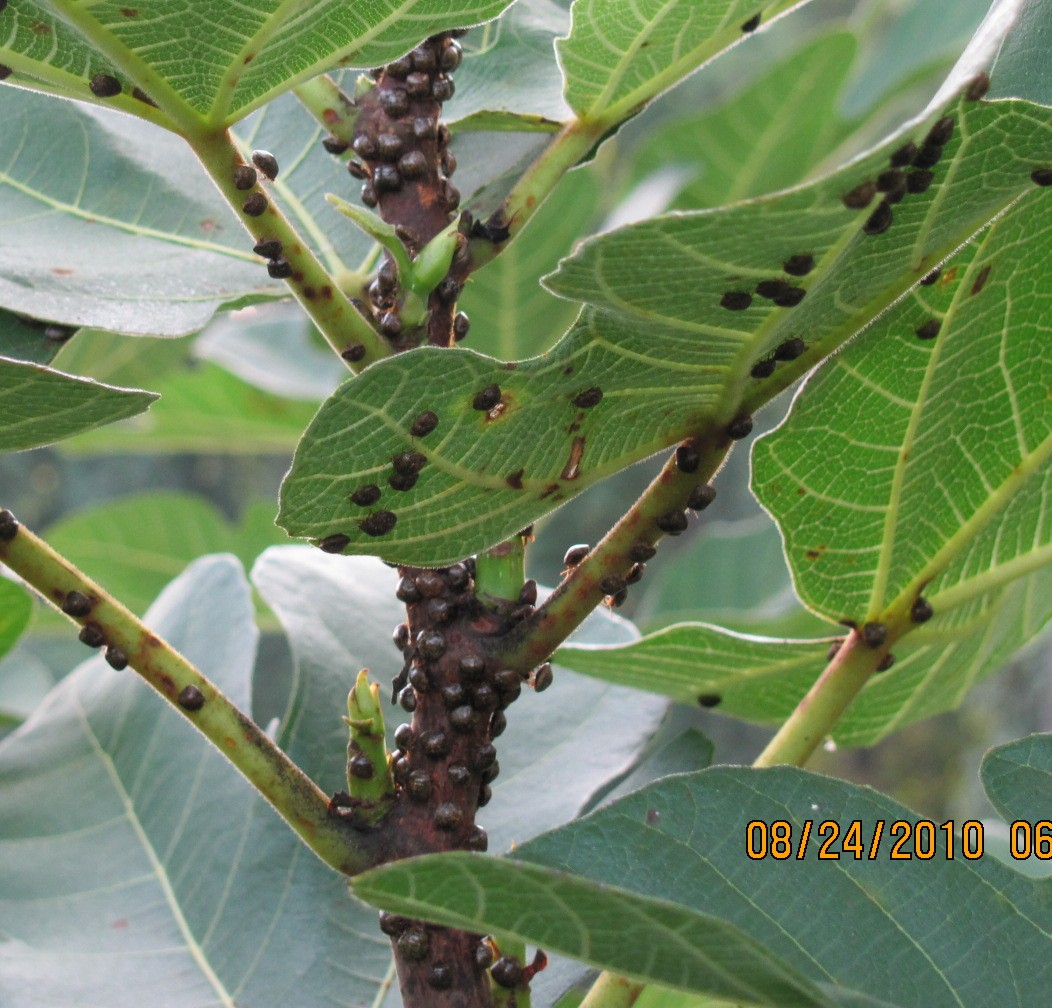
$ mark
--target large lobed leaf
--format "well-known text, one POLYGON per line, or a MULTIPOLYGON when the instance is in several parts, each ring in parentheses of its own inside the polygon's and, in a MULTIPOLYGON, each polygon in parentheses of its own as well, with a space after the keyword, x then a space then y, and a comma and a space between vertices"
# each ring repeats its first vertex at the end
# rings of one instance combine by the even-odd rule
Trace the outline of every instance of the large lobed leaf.
POLYGON ((954 248, 1034 186, 1029 173, 1047 160, 1052 118, 1047 110, 1020 102, 977 103, 960 100, 947 110, 956 124, 930 188, 894 206, 894 226, 873 236, 860 228, 873 209, 849 210, 840 197, 887 168, 889 155, 909 137, 924 138, 917 124, 863 159, 812 185, 716 211, 673 215, 622 228, 584 243, 548 282, 553 291, 589 304, 570 333, 547 355, 513 366, 467 351, 419 350, 380 362, 332 395, 308 429, 283 488, 280 521, 293 536, 348 536, 347 553, 374 553, 398 562, 439 564, 492 545, 606 475, 697 431, 728 423, 750 396, 762 403, 766 389, 749 376, 753 364, 788 339, 803 339, 815 358, 832 351, 883 311, 954 248), (781 308, 757 295, 743 312, 720 306, 727 291, 750 292, 762 280, 785 279, 781 264, 802 253, 814 256, 815 268, 806 278, 789 278, 807 294, 797 307, 781 308), (427 457, 416 486, 405 492, 387 488, 393 456, 412 449, 427 457), (493 383, 503 392, 503 406, 491 415, 472 407, 475 394, 493 383), (362 508, 349 501, 356 488, 370 483, 382 488, 377 506, 362 508), (374 537, 360 527, 376 510, 394 514, 396 523, 374 537), (409 434, 415 419, 424 410, 438 414, 439 427, 422 439, 409 434), (573 400, 593 387, 605 393, 597 406, 577 410, 573 400))
POLYGON ((975 680, 993 671, 1052 617, 1052 555, 1048 511, 1052 481, 1052 416, 1046 400, 1052 377, 1047 321, 1052 292, 1043 264, 1052 254, 1052 230, 1046 221, 1051 192, 1035 191, 955 256, 934 285, 917 288, 861 340, 822 367, 801 392, 785 422, 754 448, 754 490, 780 524, 798 592, 806 603, 829 619, 888 619, 906 610, 921 593, 937 614, 894 647, 900 660, 888 674, 871 682, 848 715, 840 731, 858 741, 871 740, 904 723, 954 705, 975 680), (936 340, 918 340, 916 330, 931 318, 942 322, 936 340))
MULTIPOLYGON (((909 838, 899 850, 908 858, 891 860, 891 822, 919 819, 910 809, 868 789, 792 768, 765 770, 718 767, 698 773, 664 779, 587 817, 526 844, 505 861, 468 855, 434 856, 382 868, 356 879, 355 892, 385 908, 540 944, 643 979, 706 994, 721 994, 733 981, 748 982, 747 964, 728 956, 707 972, 697 966, 705 951, 680 945, 684 936, 710 928, 725 942, 750 938, 767 950, 769 967, 780 965, 820 988, 828 1003, 859 1004, 877 1001, 909 1008, 1021 1008, 1042 1002, 1050 981, 1049 882, 1028 879, 991 857, 965 860, 959 834, 949 857, 945 831, 937 828, 933 856, 919 857, 928 849, 909 838), (793 841, 789 858, 752 860, 745 854, 748 823, 788 822, 793 841), (839 838, 820 860, 818 823, 838 822, 839 838), (841 847, 847 828, 855 819, 861 823, 861 857, 841 847), (806 821, 815 823, 803 857, 797 857, 806 821), (875 856, 869 856, 877 823, 884 823, 875 856)), ((1052 736, 1039 736, 995 750, 984 763, 984 777, 991 799, 1009 819, 1040 818, 1052 763, 1052 736)), ((770 1003, 754 994, 746 1003, 770 1003)))
MULTIPOLYGON (((267 0, 251 5, 232 6, 224 0, 202 0, 173 7, 169 0, 141 0, 133 6, 109 1, 87 4, 64 0, 47 4, 26 0, 3 11, 1 60, 15 69, 19 83, 57 91, 86 100, 96 100, 87 84, 95 73, 117 74, 129 94, 133 89, 126 70, 167 110, 176 105, 211 126, 228 125, 292 86, 337 65, 367 67, 387 63, 433 32, 467 26, 498 15, 511 0, 379 0, 366 4, 350 4, 337 0, 267 0)), ((132 112, 142 110, 136 98, 121 96, 110 101, 132 112)))
POLYGON ((572 9, 573 18, 569 37, 556 43, 566 82, 566 98, 579 117, 614 122, 624 119, 715 55, 777 14, 799 4, 801 0, 784 0, 766 4, 761 0, 638 0, 631 4, 612 4, 603 0, 577 0, 572 9))
POLYGON ((157 397, 154 393, 115 387, 68 375, 42 365, 0 357, 0 451, 19 451, 39 447, 145 411, 157 397))

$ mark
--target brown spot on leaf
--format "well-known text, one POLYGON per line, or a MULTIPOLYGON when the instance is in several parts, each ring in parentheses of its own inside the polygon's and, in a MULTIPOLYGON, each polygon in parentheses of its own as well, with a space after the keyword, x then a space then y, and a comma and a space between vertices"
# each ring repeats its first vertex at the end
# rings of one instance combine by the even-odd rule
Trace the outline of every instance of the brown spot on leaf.
POLYGON ((992 268, 992 265, 986 265, 980 272, 971 288, 971 295, 977 295, 983 288, 988 278, 992 268))
POLYGON ((135 8, 125 7, 120 8, 120 13, 127 18, 135 18, 139 16, 139 10, 135 8))
POLYGON ((524 474, 524 469, 520 467, 520 469, 506 477, 506 484, 513 489, 519 490, 523 489, 523 485, 522 478, 524 474))
POLYGON ((52 30, 50 25, 44 22, 38 20, 33 22, 31 26, 33 33, 39 36, 50 35, 52 30))
POLYGON ((54 275, 61 276, 70 276, 75 274, 74 269, 54 267, 50 270, 54 275))
POLYGON ((585 445, 585 437, 579 436, 573 440, 569 457, 565 466, 561 474, 561 478, 567 480, 572 480, 577 478, 580 473, 580 463, 583 456, 585 445))
POLYGON ((539 500, 543 500, 555 493, 559 490, 559 483, 551 483, 546 487, 544 492, 540 495, 539 500))

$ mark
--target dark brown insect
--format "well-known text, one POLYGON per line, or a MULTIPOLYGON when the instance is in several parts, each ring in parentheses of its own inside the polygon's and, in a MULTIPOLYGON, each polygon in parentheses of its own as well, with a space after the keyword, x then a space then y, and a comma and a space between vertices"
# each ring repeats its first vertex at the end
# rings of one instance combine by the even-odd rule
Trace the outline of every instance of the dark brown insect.
POLYGON ((372 160, 376 158, 377 154, 377 146, 374 138, 366 134, 360 134, 354 138, 352 145, 354 152, 360 157, 366 160, 372 160))
POLYGON ((940 320, 930 319, 915 330, 916 335, 919 339, 926 340, 934 339, 939 333, 941 326, 940 320))
MULTIPOLYGON (((452 987, 454 975, 452 969, 448 963, 441 962, 433 965, 428 972, 427 977, 427 982, 429 986, 436 990, 447 990, 452 987)), ((440 828, 446 828, 439 826, 438 821, 438 813, 436 810, 436 825, 440 828)))
POLYGON ((771 279, 758 282, 755 289, 757 294, 768 299, 774 299, 780 296, 790 289, 788 284, 784 280, 778 279, 771 279))
POLYGON ((430 117, 419 117, 414 119, 412 128, 414 136, 420 140, 426 140, 435 138, 437 128, 437 123, 435 119, 430 117))
POLYGON ((759 360, 754 364, 750 371, 751 378, 762 379, 768 377, 773 374, 776 368, 776 362, 773 357, 759 360))
POLYGON ((398 160, 402 154, 404 147, 402 139, 396 133, 383 133, 378 136, 376 141, 377 155, 381 160, 392 162, 398 160))
POLYGON ((476 719, 476 714, 473 708, 468 705, 462 705, 455 708, 450 712, 449 721, 452 728, 456 731, 463 733, 468 733, 472 731, 474 727, 476 719))
POLYGON ((912 140, 907 142, 891 154, 889 161, 893 168, 900 168, 911 164, 918 151, 917 145, 912 140))
POLYGON ((395 491, 405 492, 411 490, 416 484, 419 478, 419 474, 415 472, 395 472, 389 478, 388 483, 395 491))
POLYGON ((379 199, 376 186, 370 180, 362 186, 360 193, 360 198, 363 204, 368 207, 373 208, 377 206, 379 199))
POLYGON ((478 711, 485 712, 495 710, 499 705, 499 698, 495 689, 490 685, 486 683, 481 683, 472 689, 472 706, 478 711))
POLYGON ((733 311, 741 311, 747 309, 752 304, 752 296, 748 292, 740 291, 729 291, 723 294, 720 303, 721 307, 733 311))
POLYGON ((891 652, 887 652, 879 661, 875 669, 875 673, 881 673, 890 669, 895 664, 895 657, 891 652))
POLYGON ((404 711, 411 713, 415 711, 417 704, 416 694, 412 687, 408 686, 401 690, 398 696, 398 702, 404 711))
POLYGON ((13 69, 9 66, 0 64, 0 81, 7 79, 13 73, 13 69))
POLYGON ((437 631, 422 631, 417 640, 417 647, 422 657, 429 660, 435 660, 445 653, 447 644, 445 636, 437 631))
POLYGON ((699 512, 705 509, 716 499, 717 493, 716 488, 710 484, 700 484, 693 489, 688 497, 686 506, 690 509, 699 512))
POLYGON ((456 615, 457 609, 455 603, 446 598, 435 598, 428 601, 426 608, 428 621, 437 624, 448 622, 456 615))
POLYGON ((402 933, 409 927, 411 922, 407 918, 384 911, 379 914, 379 926, 381 931, 385 934, 392 937, 396 937, 402 933))
POLYGON ((793 337, 782 342, 774 351, 774 359, 778 361, 789 361, 794 360, 801 356, 806 350, 806 344, 804 340, 798 337, 793 337))
POLYGON ((395 470, 402 473, 417 473, 427 464, 427 457, 421 452, 413 450, 399 453, 392 457, 391 461, 395 470))
POLYGON ((937 267, 922 278, 919 282, 921 286, 929 286, 934 284, 939 278, 941 274, 941 268, 937 267))
POLYGON ((889 229, 893 221, 893 212, 887 202, 882 201, 867 219, 862 230, 869 235, 880 235, 889 229))
POLYGON ((97 648, 105 645, 105 637, 100 628, 96 624, 90 623, 82 628, 78 635, 78 639, 84 644, 92 648, 97 648))
POLYGON ((906 175, 906 187, 908 192, 912 194, 917 194, 925 192, 930 186, 934 179, 934 173, 928 170, 915 170, 906 175))
POLYGON ((250 166, 246 165, 239 165, 234 169, 233 176, 233 183, 235 188, 242 191, 251 189, 256 185, 258 178, 256 170, 250 166))
POLYGON ((920 169, 928 169, 934 167, 941 159, 943 151, 941 145, 926 143, 922 145, 920 149, 913 159, 913 167, 920 169))
POLYGON ((463 677, 469 681, 479 679, 485 671, 485 661, 480 656, 474 655, 467 655, 460 659, 458 666, 460 672, 463 677))
POLYGON ((762 12, 759 12, 750 18, 741 25, 741 31, 746 34, 751 33, 759 27, 762 12))
POLYGON ((417 801, 427 801, 431 794, 433 786, 429 774, 422 770, 417 770, 410 773, 406 781, 405 788, 409 797, 417 801))
POLYGON ((103 98, 110 98, 119 95, 122 91, 122 86, 120 81, 114 76, 102 73, 97 73, 89 80, 89 88, 96 97, 103 98))
POLYGON ((389 511, 378 511, 361 520, 359 526, 367 535, 375 537, 383 536, 393 530, 397 521, 397 516, 389 511))
POLYGON ((105 659, 110 666, 117 670, 121 670, 127 667, 129 663, 128 655, 119 647, 115 645, 110 645, 106 650, 105 655, 105 659))
POLYGON ((268 202, 265 196, 261 192, 257 192, 249 196, 242 206, 243 213, 251 217, 256 217, 260 216, 267 210, 268 202))
POLYGON ((686 513, 681 510, 675 509, 664 513, 655 519, 655 523, 659 529, 669 535, 678 535, 685 531, 689 524, 686 513))
POLYGON ((65 598, 61 606, 62 611, 66 614, 74 617, 81 618, 87 616, 92 611, 92 603, 88 596, 77 590, 72 590, 66 594, 65 598))
POLYGON ((964 98, 969 101, 977 101, 985 97, 990 85, 990 78, 988 73, 984 72, 979 72, 968 84, 964 92, 964 98))
POLYGON ((406 91, 401 88, 389 90, 382 90, 379 96, 380 105, 388 116, 393 119, 401 118, 408 114, 409 108, 409 100, 406 91))
POLYGON ((390 164, 380 164, 374 171, 372 184, 377 192, 390 191, 396 191, 402 187, 402 178, 397 168, 390 164))
POLYGON ((531 684, 536 692, 543 692, 551 686, 554 680, 553 670, 551 664, 546 662, 536 668, 530 678, 531 684))
POLYGON ((806 295, 806 290, 799 287, 786 287, 788 288, 772 299, 776 306, 785 308, 794 307, 800 303, 806 295))
POLYGON ((449 736, 443 731, 437 730, 425 733, 421 737, 422 749, 427 756, 433 759, 441 759, 448 755, 452 747, 452 742, 449 736))
POLYGON ((414 437, 423 438, 432 432, 437 428, 439 421, 437 414, 429 410, 420 413, 414 420, 409 433, 414 437))
POLYGON ((879 648, 886 642, 887 636, 887 626, 881 622, 875 621, 869 621, 862 626, 862 638, 864 643, 871 648, 879 648))
POLYGON ((1052 186, 1052 168, 1036 168, 1031 173, 1030 178, 1037 186, 1042 187, 1052 186))
POLYGON ((365 358, 366 352, 365 344, 355 343, 348 346, 341 354, 342 358, 350 362, 357 362, 365 358))
POLYGON ((365 507, 370 506, 378 501, 381 495, 380 488, 374 484, 368 484, 358 488, 350 495, 349 499, 354 505, 365 507))
POLYGON ((449 150, 444 150, 441 155, 440 160, 440 167, 448 178, 456 171, 457 165, 457 161, 455 155, 449 150))
POLYGON ((896 191, 904 188, 905 184, 905 173, 898 168, 891 168, 879 174, 876 182, 878 191, 885 193, 896 191))
POLYGON ((502 956, 491 966, 491 975, 495 983, 507 989, 513 989, 519 985, 522 979, 523 967, 515 958, 508 956, 502 956))
POLYGON ((341 553, 350 541, 350 537, 341 533, 337 533, 326 537, 317 542, 318 548, 327 553, 341 553))
POLYGON ((398 160, 397 168, 401 175, 407 179, 417 178, 423 176, 427 169, 427 161, 425 156, 420 150, 413 150, 401 156, 398 160))
POLYGON ((449 72, 455 71, 460 65, 462 58, 462 48, 455 42, 450 40, 446 46, 440 52, 438 63, 441 70, 449 72))
POLYGON ((934 614, 933 608, 927 600, 920 596, 918 596, 911 605, 910 614, 911 621, 915 623, 922 623, 926 622, 932 618, 934 614))
POLYGON ((946 116, 941 118, 933 125, 925 138, 923 146, 931 145, 941 147, 947 143, 952 135, 955 123, 951 116, 946 116))
POLYGON ((367 180, 370 176, 370 171, 360 162, 351 158, 347 163, 347 172, 354 178, 360 180, 367 180))
POLYGON ((501 390, 498 384, 492 384, 487 386, 476 394, 472 402, 473 409, 480 411, 489 411, 501 401, 501 390))
POLYGON ((196 685, 187 685, 179 693, 177 699, 178 704, 183 708, 191 712, 199 710, 204 706, 206 699, 202 691, 196 685))
POLYGON ((604 394, 600 388, 593 386, 577 394, 572 401, 574 406, 584 409, 595 407, 602 399, 604 394))
POLYGON ((423 595, 428 598, 435 598, 442 594, 445 590, 445 583, 443 578, 440 573, 434 570, 423 570, 415 577, 415 584, 423 595))
POLYGON ((455 91, 455 86, 452 79, 443 75, 436 77, 431 86, 431 93, 433 98, 437 101, 444 102, 452 98, 455 91))
POLYGON ((442 198, 447 210, 451 212, 455 210, 459 205, 460 199, 460 193, 458 189, 447 181, 443 185, 442 198))
POLYGON ((751 416, 747 415, 742 415, 737 417, 727 426, 726 431, 727 436, 734 440, 740 440, 748 436, 751 432, 753 428, 753 421, 751 416))
POLYGON ((412 748, 416 740, 416 733, 409 724, 404 723, 399 725, 394 734, 394 738, 396 743, 403 752, 409 752, 412 748))
POLYGON ((492 716, 490 726, 490 734, 492 738, 498 737, 505 731, 507 724, 506 715, 501 711, 496 711, 492 716))
POLYGON ((790 256, 783 264, 783 271, 793 276, 804 276, 810 273, 813 269, 815 265, 814 257, 810 254, 805 253, 790 256))
POLYGON ((419 70, 431 72, 437 68, 437 57, 432 47, 425 42, 415 49, 409 54, 414 67, 419 70))
POLYGON ((411 927, 404 930, 397 940, 396 947, 398 953, 408 960, 419 962, 426 958, 430 950, 430 940, 426 931, 417 927, 411 927))
POLYGON ((349 150, 350 144, 346 141, 330 135, 322 140, 322 146, 330 155, 339 155, 349 150))
POLYGON ((263 150, 254 150, 251 155, 251 159, 253 163, 265 177, 272 181, 276 178, 279 172, 279 166, 276 158, 271 152, 263 150))
POLYGON ((283 257, 273 258, 267 265, 267 268, 269 276, 276 279, 282 279, 290 277, 293 273, 293 268, 289 261, 283 257))
POLYGON ((476 947, 475 954, 475 962, 478 969, 483 970, 487 969, 493 964, 495 957, 492 945, 488 941, 484 940, 476 947))
POLYGON ((348 773, 353 777, 357 779, 366 780, 372 779, 375 774, 375 768, 372 761, 363 753, 359 753, 350 759, 348 763, 348 773))
POLYGON ((860 184, 853 189, 844 194, 841 198, 844 205, 850 209, 862 209, 869 205, 877 191, 875 183, 871 181, 867 181, 860 184))
POLYGON ((655 557, 657 551, 655 546, 644 541, 638 541, 633 543, 628 552, 629 557, 633 562, 644 563, 655 557))
POLYGON ((467 337, 470 327, 470 320, 467 314, 461 311, 454 316, 453 323, 453 334, 455 342, 459 342, 467 337))
POLYGON ((463 811, 450 801, 441 804, 436 808, 434 816, 435 827, 440 830, 449 832, 458 828, 463 820, 463 811))
POLYGON ((688 444, 684 444, 677 447, 675 455, 675 460, 677 468, 684 473, 693 473, 697 471, 700 465, 701 459, 701 453, 695 446, 688 444))
POLYGON ((718 694, 703 694, 698 696, 697 701, 699 705, 705 708, 712 708, 718 706, 722 701, 722 697, 718 694))
POLYGON ((605 595, 611 596, 616 594, 625 587, 625 582, 623 577, 613 574, 607 574, 598 580, 598 589, 605 595))
POLYGON ((563 564, 567 567, 574 567, 584 560, 587 556, 590 550, 589 544, 576 544, 569 548, 564 555, 563 560, 563 564))
POLYGON ((282 242, 274 238, 265 238, 257 242, 252 249, 254 253, 264 258, 273 259, 278 257, 282 254, 283 248, 282 242))
POLYGON ((466 850, 478 852, 485 852, 488 848, 488 836, 484 828, 476 825, 472 829, 465 841, 466 850))
POLYGON ((492 797, 492 788, 488 785, 482 785, 480 788, 478 793, 477 804, 479 808, 485 807, 490 801, 492 797))

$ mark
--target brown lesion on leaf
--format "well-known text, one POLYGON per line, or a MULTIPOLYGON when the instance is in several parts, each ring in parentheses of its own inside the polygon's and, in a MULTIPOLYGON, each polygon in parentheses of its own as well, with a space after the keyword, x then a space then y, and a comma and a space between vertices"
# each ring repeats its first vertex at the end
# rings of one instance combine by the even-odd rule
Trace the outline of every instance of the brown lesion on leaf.
POLYGON ((508 475, 505 480, 508 486, 513 489, 519 490, 523 489, 523 484, 524 468, 521 468, 516 471, 508 475))
POLYGON ((987 281, 993 266, 989 264, 982 268, 971 288, 970 292, 972 296, 976 295, 981 292, 987 281))
POLYGON ((561 478, 565 480, 575 480, 580 474, 580 464, 582 460, 585 448, 586 440, 584 436, 577 436, 572 442, 570 454, 561 474, 561 478))

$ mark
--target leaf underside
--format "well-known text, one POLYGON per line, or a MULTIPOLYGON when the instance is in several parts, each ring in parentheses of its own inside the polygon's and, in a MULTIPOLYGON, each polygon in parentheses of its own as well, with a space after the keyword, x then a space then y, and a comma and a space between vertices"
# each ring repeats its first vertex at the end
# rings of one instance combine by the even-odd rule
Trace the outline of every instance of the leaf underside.
POLYGON ((752 365, 789 339, 801 338, 816 357, 830 352, 862 328, 991 218, 1034 187, 1029 175, 1048 150, 1050 119, 1047 111, 1021 102, 959 103, 948 110, 957 123, 926 193, 909 195, 894 207, 894 225, 882 234, 867 234, 860 228, 875 207, 850 211, 840 197, 886 169, 890 153, 907 139, 900 135, 869 156, 810 186, 714 211, 670 216, 623 228, 587 242, 547 281, 553 291, 587 305, 568 335, 545 356, 510 366, 466 350, 416 350, 379 363, 332 395, 309 428, 283 487, 279 521, 293 536, 348 536, 347 553, 375 553, 390 561, 438 565, 493 545, 603 477, 687 436, 727 424, 746 401, 757 405, 778 389, 749 378, 752 365), (816 265, 808 277, 790 279, 807 294, 797 307, 783 308, 752 292, 760 281, 786 279, 782 266, 792 255, 812 255, 816 265), (404 492, 388 487, 393 456, 411 449, 427 457, 415 487, 404 492), (503 403, 492 413, 472 408, 475 395, 492 384, 499 387, 503 403), (427 410, 439 415, 439 427, 422 439, 409 434, 416 417, 427 410), (372 483, 382 490, 378 504, 363 508, 349 501, 355 490, 372 483), (726 292, 752 293, 751 305, 741 312, 720 306, 726 292), (603 391, 602 402, 584 410, 573 399, 592 388, 603 391), (373 536, 369 516, 379 510, 395 515, 373 536))

